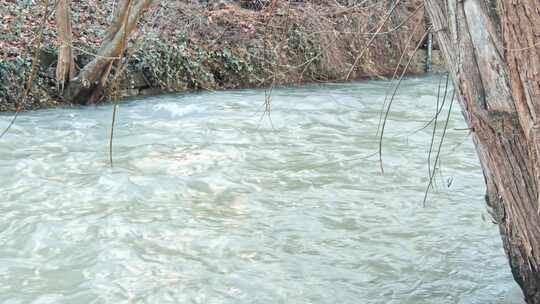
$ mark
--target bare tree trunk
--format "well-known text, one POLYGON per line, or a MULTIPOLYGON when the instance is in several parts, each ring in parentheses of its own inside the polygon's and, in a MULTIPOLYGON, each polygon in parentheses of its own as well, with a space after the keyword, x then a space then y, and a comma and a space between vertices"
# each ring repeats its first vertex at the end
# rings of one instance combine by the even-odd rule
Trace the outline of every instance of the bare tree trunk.
POLYGON ((440 47, 445 57, 457 91, 465 118, 471 131, 482 166, 487 187, 486 199, 493 216, 499 227, 505 249, 514 278, 521 287, 528 304, 540 304, 540 203, 538 194, 540 179, 540 72, 540 46, 538 42, 540 35, 540 0, 425 0, 426 7, 432 21, 440 47))
POLYGON ((57 87, 60 92, 63 92, 65 85, 71 81, 75 76, 75 66, 72 47, 72 30, 71 23, 70 0, 58 0, 56 7, 56 19, 59 43, 58 57, 58 61, 56 69, 56 73, 57 87))
POLYGON ((102 97, 107 79, 111 71, 112 65, 114 61, 120 59, 127 46, 127 41, 129 37, 135 30, 138 22, 144 11, 156 0, 120 0, 118 4, 113 22, 109 29, 95 58, 82 69, 77 77, 70 82, 64 95, 66 99, 76 103, 93 103, 97 101, 102 97))

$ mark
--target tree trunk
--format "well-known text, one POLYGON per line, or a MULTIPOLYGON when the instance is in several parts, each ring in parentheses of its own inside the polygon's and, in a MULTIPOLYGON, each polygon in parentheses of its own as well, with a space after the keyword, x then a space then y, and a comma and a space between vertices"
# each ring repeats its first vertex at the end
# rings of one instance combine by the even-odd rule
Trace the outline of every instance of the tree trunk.
POLYGON ((540 0, 425 0, 425 4, 433 24, 439 44, 448 64, 466 121, 471 131, 482 166, 487 187, 486 202, 499 227, 505 249, 514 278, 521 287, 528 304, 540 304, 540 202, 538 192, 540 180, 540 78, 540 0))
POLYGON ((58 58, 56 73, 57 87, 59 92, 63 92, 65 85, 71 81, 75 76, 75 66, 72 47, 72 30, 71 23, 70 0, 59 0, 56 5, 56 19, 59 43, 58 58))
POLYGON ((111 71, 114 61, 120 59, 127 46, 127 41, 130 35, 136 28, 137 24, 145 10, 155 1, 153 0, 120 0, 117 6, 114 19, 106 34, 101 46, 94 59, 81 70, 77 77, 70 82, 64 94, 64 98, 73 102, 82 104, 93 103, 102 98, 107 79, 111 71))

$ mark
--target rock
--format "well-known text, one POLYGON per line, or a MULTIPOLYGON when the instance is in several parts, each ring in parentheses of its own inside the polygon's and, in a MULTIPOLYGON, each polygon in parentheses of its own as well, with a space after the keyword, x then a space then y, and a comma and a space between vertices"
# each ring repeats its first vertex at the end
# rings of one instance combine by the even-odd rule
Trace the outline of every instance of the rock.
POLYGON ((143 73, 139 71, 137 72, 127 72, 129 73, 126 77, 122 79, 121 86, 124 89, 145 88, 150 86, 143 73))
POLYGON ((145 88, 147 89, 142 89, 139 91, 139 95, 144 96, 152 95, 156 95, 163 94, 164 92, 162 89, 158 88, 145 88))
POLYGON ((140 94, 140 90, 137 88, 133 89, 125 89, 120 91, 120 96, 121 98, 128 97, 138 96, 140 94))

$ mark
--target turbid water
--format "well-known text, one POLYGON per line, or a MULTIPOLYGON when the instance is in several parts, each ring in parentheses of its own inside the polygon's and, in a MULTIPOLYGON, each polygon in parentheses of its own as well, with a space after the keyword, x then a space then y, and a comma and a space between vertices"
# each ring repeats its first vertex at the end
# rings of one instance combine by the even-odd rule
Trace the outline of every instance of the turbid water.
MULTIPOLYGON (((424 208, 421 204, 428 181, 427 161, 432 128, 420 129, 435 113, 438 77, 406 79, 392 107, 383 146, 384 176, 375 157, 363 157, 377 151, 376 129, 387 81, 316 85, 273 90, 271 119, 261 117, 264 91, 250 90, 150 97, 121 103, 114 145, 114 167, 110 169, 107 153, 111 106, 45 110, 22 114, 8 135, 0 141, 0 303, 397 303, 401 304, 442 303, 521 303, 520 294, 510 273, 496 228, 484 208, 482 174, 457 104, 454 108, 441 154, 441 170, 436 173, 436 186, 424 208)), ((447 102, 439 120, 435 148, 438 144, 446 114, 447 102)), ((5 127, 11 116, 0 116, 0 127, 5 127)))

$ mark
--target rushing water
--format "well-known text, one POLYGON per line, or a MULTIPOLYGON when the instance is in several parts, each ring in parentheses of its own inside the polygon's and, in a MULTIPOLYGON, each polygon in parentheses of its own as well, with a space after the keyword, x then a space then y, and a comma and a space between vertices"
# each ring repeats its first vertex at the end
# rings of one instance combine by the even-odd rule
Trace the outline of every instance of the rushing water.
MULTIPOLYGON (((22 114, 8 135, 0 141, 0 303, 449 303, 520 303, 520 293, 512 279, 497 231, 484 208, 482 175, 457 105, 452 113, 441 155, 442 170, 436 174, 436 191, 431 193, 425 207, 421 206, 428 179, 427 157, 432 129, 419 130, 435 112, 438 78, 406 79, 396 99, 388 121, 383 149, 384 176, 375 157, 363 157, 377 151, 376 128, 387 82, 375 81, 275 89, 272 96, 271 124, 267 116, 261 120, 264 91, 248 90, 153 97, 121 103, 114 143, 114 168, 108 164, 108 135, 112 106, 44 110, 22 114)), ((5 127, 11 116, 0 116, 0 127, 5 127)), ((444 124, 440 120, 435 149, 444 124)))

